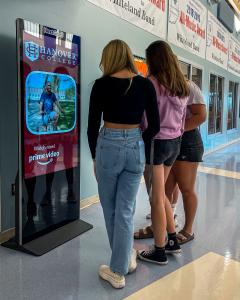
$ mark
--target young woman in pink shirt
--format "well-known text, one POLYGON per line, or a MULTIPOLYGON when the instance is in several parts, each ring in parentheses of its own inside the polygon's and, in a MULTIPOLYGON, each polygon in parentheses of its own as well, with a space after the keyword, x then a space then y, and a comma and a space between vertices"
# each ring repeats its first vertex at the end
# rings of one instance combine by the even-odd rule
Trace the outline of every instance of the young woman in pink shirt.
MULTIPOLYGON (((151 143, 145 143, 146 167, 144 176, 150 198, 151 208, 152 226, 140 230, 135 234, 135 238, 144 238, 144 233, 153 232, 154 240, 154 247, 147 251, 139 251, 138 257, 143 260, 159 264, 168 264, 166 253, 179 253, 181 250, 176 237, 176 233, 173 215, 170 203, 165 194, 165 184, 173 164, 179 154, 181 143, 181 139, 184 129, 184 123, 189 92, 189 87, 180 69, 177 59, 169 45, 163 41, 155 41, 146 49, 146 55, 149 73, 149 78, 153 84, 156 90, 160 120, 160 130, 151 143), (168 233, 168 243, 165 243, 166 229, 168 233)), ((143 127, 147 128, 147 121, 145 118, 143 127)))

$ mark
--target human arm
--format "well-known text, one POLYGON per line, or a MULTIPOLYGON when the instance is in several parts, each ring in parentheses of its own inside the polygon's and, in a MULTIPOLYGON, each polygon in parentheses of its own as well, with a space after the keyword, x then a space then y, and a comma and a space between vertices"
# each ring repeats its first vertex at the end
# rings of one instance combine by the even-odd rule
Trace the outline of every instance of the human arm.
POLYGON ((65 113, 65 111, 61 106, 59 100, 57 99, 55 94, 53 94, 53 100, 54 104, 55 104, 61 113, 65 113))
POLYGON ((93 160, 95 159, 96 152, 96 148, 97 140, 101 123, 102 111, 100 93, 98 86, 99 83, 96 80, 95 82, 92 89, 90 97, 89 111, 88 120, 88 127, 87 131, 88 139, 89 146, 93 160))
POLYGON ((207 114, 206 109, 206 105, 202 104, 191 104, 193 105, 189 105, 188 108, 191 113, 191 117, 185 120, 185 126, 184 130, 187 131, 188 131, 192 130, 196 128, 204 122, 205 122, 207 114))
POLYGON ((186 114, 191 116, 187 117, 187 119, 186 117, 184 131, 188 131, 192 130, 196 128, 206 120, 207 113, 206 111, 206 107, 203 95, 200 89, 193 81, 189 81, 189 86, 190 94, 189 96, 187 110, 188 108, 188 114, 186 114))
POLYGON ((147 127, 146 128, 146 129, 143 133, 143 139, 145 143, 146 143, 150 142, 159 131, 160 129, 160 119, 157 101, 157 98, 155 89, 152 83, 148 80, 147 89, 146 94, 147 92, 148 98, 146 104, 145 111, 146 115, 145 119, 143 123, 143 128, 147 127))

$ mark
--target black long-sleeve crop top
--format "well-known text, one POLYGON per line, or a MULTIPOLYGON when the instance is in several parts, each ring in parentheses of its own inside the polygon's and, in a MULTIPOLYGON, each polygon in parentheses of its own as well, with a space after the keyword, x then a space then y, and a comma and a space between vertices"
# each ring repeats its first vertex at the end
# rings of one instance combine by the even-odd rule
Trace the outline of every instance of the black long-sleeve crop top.
POLYGON ((140 124, 145 110, 148 123, 148 127, 143 134, 143 139, 145 143, 149 141, 159 132, 160 128, 159 113, 157 104, 156 93, 153 84, 147 79, 138 75, 133 77, 131 85, 129 89, 130 79, 126 78, 120 78, 108 76, 97 79, 94 84, 91 92, 89 109, 88 128, 88 137, 89 145, 93 160, 95 157, 96 145, 101 123, 102 113, 103 115, 103 120, 108 122, 120 124, 140 124))

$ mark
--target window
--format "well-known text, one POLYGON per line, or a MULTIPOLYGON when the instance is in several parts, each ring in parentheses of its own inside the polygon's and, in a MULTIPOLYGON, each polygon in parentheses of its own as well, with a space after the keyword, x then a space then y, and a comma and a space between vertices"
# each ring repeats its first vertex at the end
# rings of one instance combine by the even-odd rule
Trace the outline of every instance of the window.
POLYGON ((230 130, 236 128, 237 128, 237 108, 238 90, 238 83, 235 83, 231 81, 230 80, 229 85, 228 101, 227 106, 228 104, 228 114, 227 125, 227 129, 230 130))
POLYGON ((192 67, 192 80, 202 91, 202 70, 195 67, 192 67))
POLYGON ((191 71, 191 65, 181 61, 179 61, 181 69, 185 77, 185 78, 190 79, 191 73, 190 75, 191 71))
POLYGON ((192 80, 195 84, 199 86, 200 89, 202 89, 202 70, 182 61, 179 61, 181 69, 185 77, 186 78, 192 80))
POLYGON ((209 103, 209 107, 208 128, 208 133, 211 134, 222 132, 222 124, 223 104, 223 93, 224 79, 221 77, 215 76, 217 75, 210 74, 210 84, 209 103))

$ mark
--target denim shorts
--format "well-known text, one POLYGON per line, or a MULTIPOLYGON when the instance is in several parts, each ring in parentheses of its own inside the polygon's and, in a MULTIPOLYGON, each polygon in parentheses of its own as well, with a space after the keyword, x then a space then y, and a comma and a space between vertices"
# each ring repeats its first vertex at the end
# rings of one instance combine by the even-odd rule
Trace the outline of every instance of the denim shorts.
POLYGON ((178 161, 198 162, 202 162, 204 150, 203 142, 199 131, 197 127, 196 129, 189 131, 187 131, 183 134, 182 139, 181 145, 180 152, 177 158, 178 161))
POLYGON ((181 141, 181 137, 178 137, 178 138, 166 140, 156 139, 152 141, 152 144, 148 143, 147 142, 145 146, 146 164, 160 165, 163 164, 166 166, 172 166, 180 152, 181 141))

